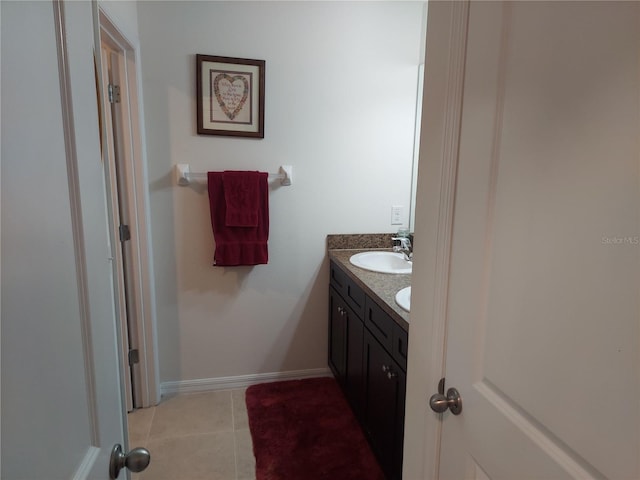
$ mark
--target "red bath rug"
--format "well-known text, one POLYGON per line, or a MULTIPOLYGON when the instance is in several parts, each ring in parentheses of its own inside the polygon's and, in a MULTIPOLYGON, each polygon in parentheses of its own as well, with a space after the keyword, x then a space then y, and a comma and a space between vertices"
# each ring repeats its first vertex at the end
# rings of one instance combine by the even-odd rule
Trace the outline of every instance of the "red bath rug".
POLYGON ((256 464, 256 480, 384 480, 384 476, 355 417, 335 380, 331 378, 313 378, 309 379, 260 384, 249 387, 246 392, 246 402, 256 464))

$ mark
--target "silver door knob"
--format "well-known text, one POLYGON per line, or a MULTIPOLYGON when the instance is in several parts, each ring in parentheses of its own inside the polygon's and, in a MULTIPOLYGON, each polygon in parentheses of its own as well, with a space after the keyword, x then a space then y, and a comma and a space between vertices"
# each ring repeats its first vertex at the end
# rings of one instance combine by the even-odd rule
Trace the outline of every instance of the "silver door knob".
POLYGON ((448 388, 446 396, 440 393, 435 394, 430 398, 429 405, 432 410, 437 413, 442 413, 449 409, 453 415, 459 415, 462 410, 462 399, 456 388, 448 388))
POLYGON ((111 453, 109 469, 110 479, 113 480, 117 479, 121 469, 126 468, 135 473, 140 472, 147 468, 150 462, 150 453, 146 448, 138 447, 125 454, 120 444, 116 444, 113 448, 111 453))

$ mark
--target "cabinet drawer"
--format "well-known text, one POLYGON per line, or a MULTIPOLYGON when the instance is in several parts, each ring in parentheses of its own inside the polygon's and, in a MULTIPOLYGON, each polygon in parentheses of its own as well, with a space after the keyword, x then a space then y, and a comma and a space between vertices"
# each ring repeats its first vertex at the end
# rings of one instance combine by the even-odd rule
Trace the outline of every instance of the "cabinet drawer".
POLYGON ((344 299, 348 305, 355 313, 357 315, 362 318, 365 306, 365 295, 363 290, 339 267, 331 260, 330 267, 330 283, 340 294, 344 299))
POLYGON ((407 365, 408 343, 408 332, 406 331, 400 326, 394 322, 393 333, 393 338, 392 355, 401 368, 406 371, 407 365))
POLYGON ((347 277, 345 273, 332 261, 330 263, 330 285, 334 287, 342 296, 346 287, 346 281, 347 277))
POLYGON ((395 323, 388 314, 381 309, 375 302, 368 297, 366 297, 365 306, 365 325, 373 335, 389 353, 393 351, 393 332, 395 323))

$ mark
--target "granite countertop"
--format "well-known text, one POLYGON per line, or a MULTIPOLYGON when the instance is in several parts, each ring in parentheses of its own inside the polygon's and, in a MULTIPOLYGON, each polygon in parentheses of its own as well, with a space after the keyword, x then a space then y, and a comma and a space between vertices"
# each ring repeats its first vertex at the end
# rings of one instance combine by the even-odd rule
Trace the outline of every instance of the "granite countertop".
POLYGON ((405 330, 409 331, 409 313, 399 307, 395 301, 395 295, 401 289, 411 285, 411 274, 391 274, 372 272, 355 266, 350 263, 349 258, 353 255, 364 251, 377 250, 392 250, 389 248, 372 247, 374 248, 347 249, 339 248, 329 248, 328 253, 330 259, 336 262, 345 272, 352 279, 363 289, 366 294, 370 297, 405 330))

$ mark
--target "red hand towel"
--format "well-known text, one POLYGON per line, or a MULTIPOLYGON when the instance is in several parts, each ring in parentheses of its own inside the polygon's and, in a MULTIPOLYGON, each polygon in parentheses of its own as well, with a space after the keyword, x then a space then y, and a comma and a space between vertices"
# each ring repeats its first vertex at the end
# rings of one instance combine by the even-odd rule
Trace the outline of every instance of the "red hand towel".
POLYGON ((214 266, 230 266, 268 264, 268 251, 267 244, 269 232, 268 193, 268 173, 262 172, 256 172, 258 177, 257 194, 258 201, 257 220, 257 225, 253 227, 227 226, 227 209, 224 176, 224 172, 208 172, 208 186, 211 220, 215 243, 214 266))
POLYGON ((225 171, 223 174, 223 179, 226 207, 226 226, 231 227, 256 227, 258 224, 259 194, 259 182, 260 176, 259 172, 225 171))

